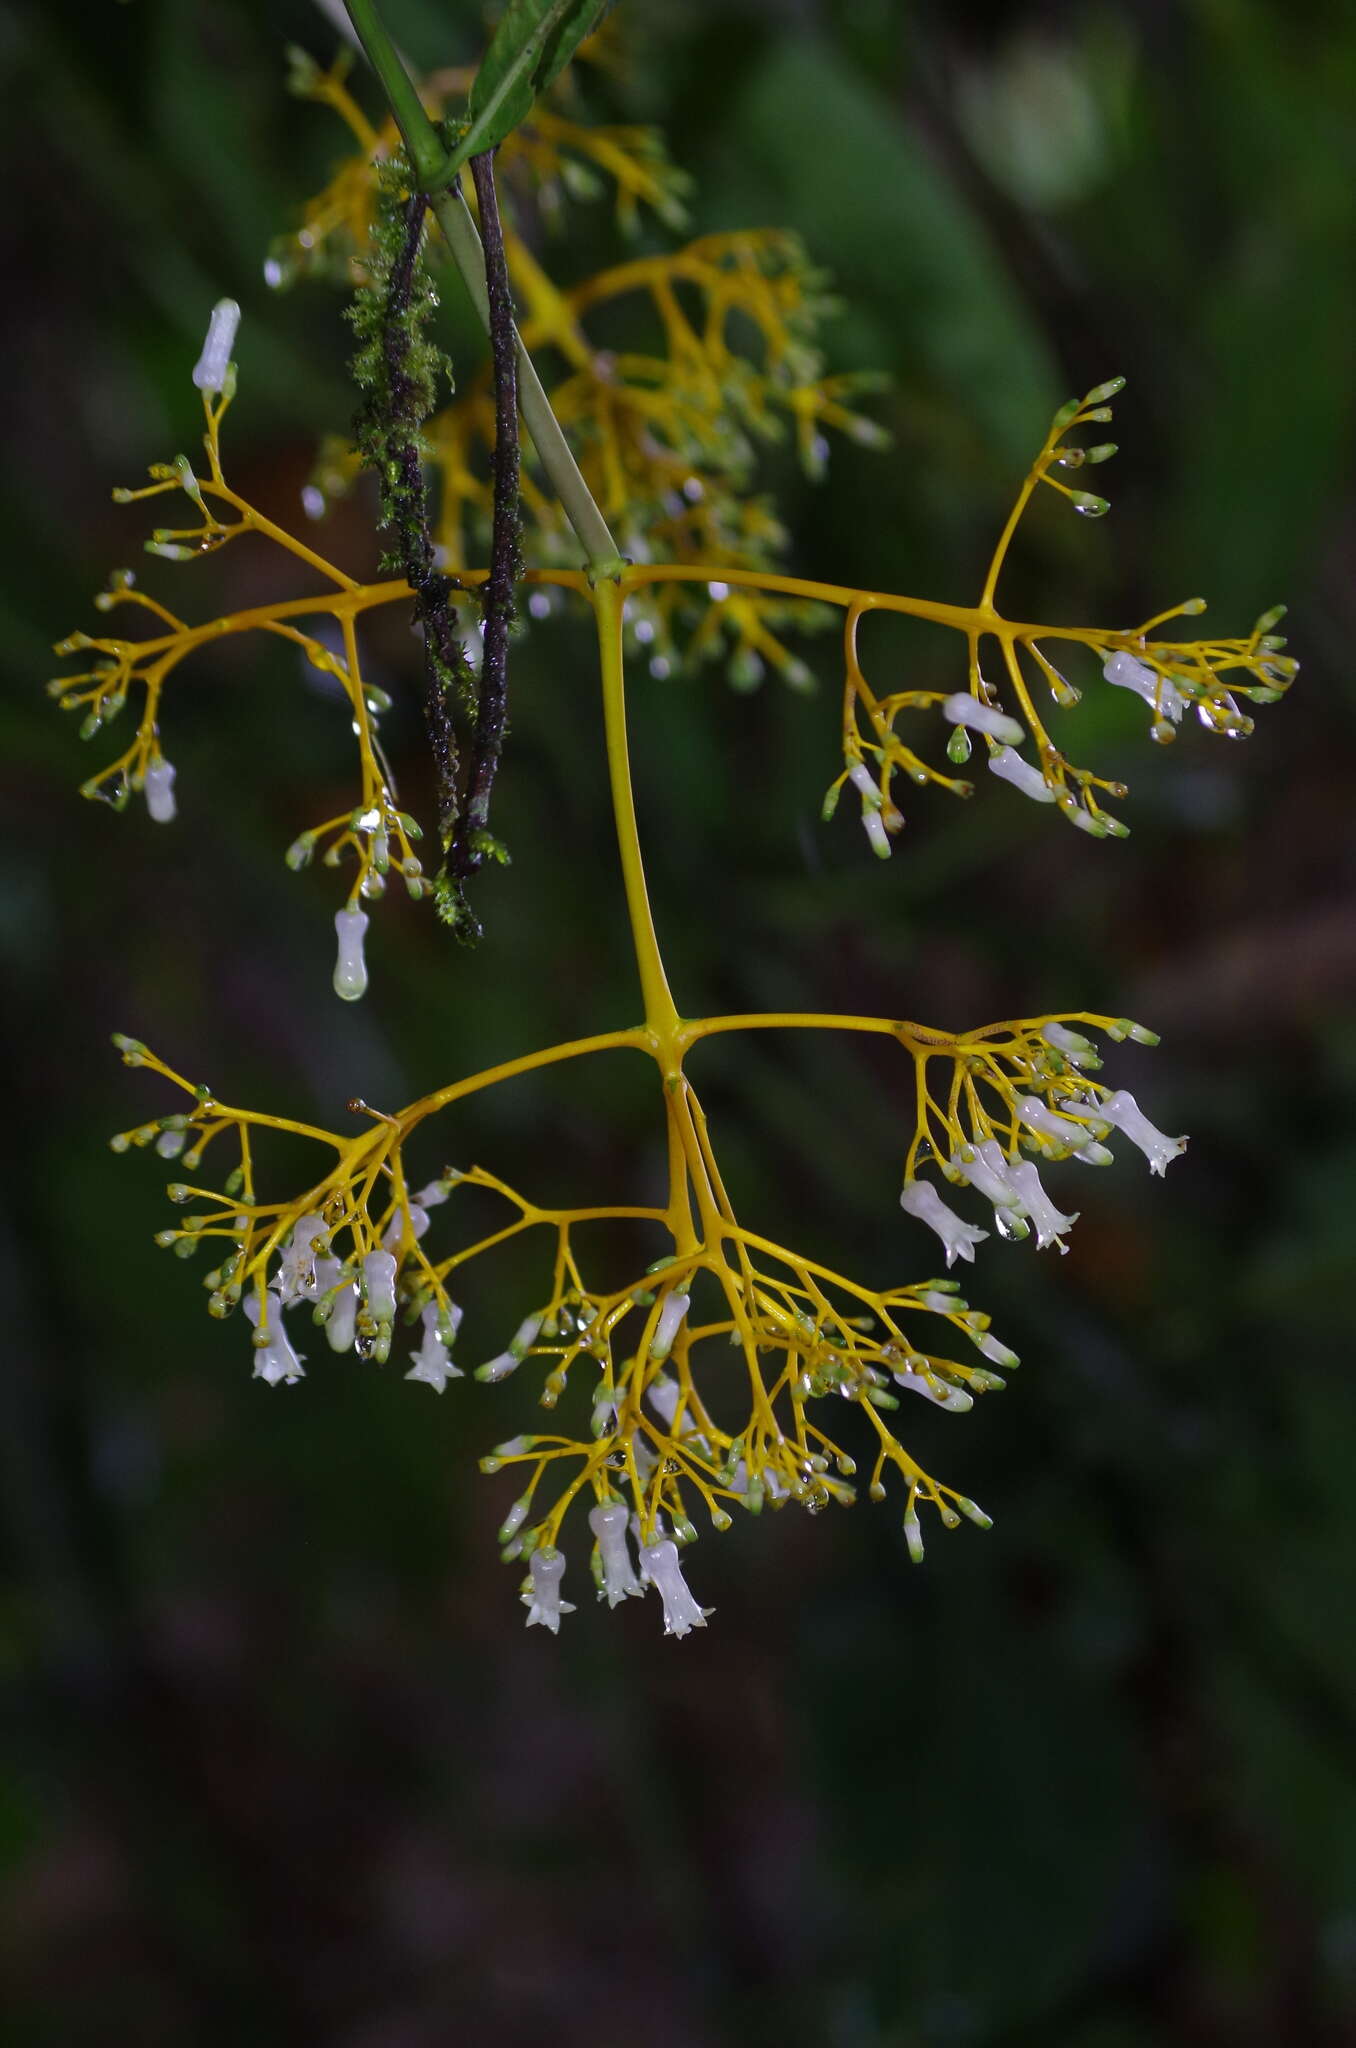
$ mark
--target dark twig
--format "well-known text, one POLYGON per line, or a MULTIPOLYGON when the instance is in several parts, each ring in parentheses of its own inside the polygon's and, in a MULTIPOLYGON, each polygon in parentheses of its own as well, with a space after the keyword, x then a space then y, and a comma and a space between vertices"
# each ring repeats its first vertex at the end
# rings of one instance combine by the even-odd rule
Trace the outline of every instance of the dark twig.
POLYGON ((493 151, 470 159, 477 196, 485 258, 496 412, 493 470, 493 526, 489 576, 482 589, 483 649, 476 718, 461 819, 448 858, 449 871, 458 881, 477 869, 487 854, 502 859, 504 852, 488 831, 490 797, 506 731, 508 647, 514 608, 514 585, 521 571, 519 547, 519 452, 516 353, 513 313, 493 169, 493 151))

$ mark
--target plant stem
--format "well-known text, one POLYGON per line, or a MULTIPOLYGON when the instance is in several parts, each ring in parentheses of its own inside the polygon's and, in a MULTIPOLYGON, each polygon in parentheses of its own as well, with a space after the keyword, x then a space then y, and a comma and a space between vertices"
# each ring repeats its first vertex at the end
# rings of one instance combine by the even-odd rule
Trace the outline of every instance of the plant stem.
MULTIPOLYGON (((490 311, 481 241, 458 186, 437 188, 446 176, 447 152, 371 0, 346 0, 348 11, 365 52, 385 90, 415 174, 429 201, 481 322, 489 333, 490 311)), ((622 562, 614 538, 580 471, 525 348, 515 329, 519 369, 519 401, 523 419, 543 466, 581 544, 591 577, 615 574, 622 562)))
POLYGON ((599 645, 607 753, 614 814, 630 926, 644 1002, 646 1027, 658 1039, 662 1066, 677 1068, 680 1022, 666 978, 645 883, 628 752, 622 636, 622 598, 616 583, 607 579, 595 586, 594 603, 599 645))
POLYGON ((509 633, 514 609, 514 586, 521 569, 519 545, 519 439, 513 315, 493 171, 492 151, 470 159, 484 233, 495 400, 495 435, 493 459, 493 518, 490 572, 482 588, 483 652, 462 819, 448 859, 452 873, 463 877, 479 866, 488 846, 489 804, 506 728, 509 633))

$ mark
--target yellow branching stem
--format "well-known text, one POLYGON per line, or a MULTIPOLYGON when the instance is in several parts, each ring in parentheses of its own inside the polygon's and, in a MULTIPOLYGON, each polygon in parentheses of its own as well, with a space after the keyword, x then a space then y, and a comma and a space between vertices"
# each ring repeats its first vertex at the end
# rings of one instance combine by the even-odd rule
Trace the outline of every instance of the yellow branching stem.
MULTIPOLYGON (((300 1307, 332 1347, 385 1363, 400 1343, 405 1377, 440 1391, 465 1372, 452 1359, 476 1262, 517 1238, 541 1245, 541 1279, 477 1379, 529 1374, 563 1427, 501 1443, 482 1469, 515 1472, 518 1491, 501 1526, 506 1558, 525 1561, 528 1621, 558 1627, 565 1524, 578 1503, 600 1595, 613 1604, 655 1586, 673 1634, 703 1624, 674 1549, 742 1508, 848 1504, 860 1466, 873 1500, 898 1484, 909 1553, 922 1557, 921 1507, 988 1525, 973 1501, 929 1476, 895 1430, 905 1393, 954 1415, 999 1386, 1017 1360, 949 1277, 873 1285, 769 1240, 735 1215, 690 1070, 712 1036, 826 1029, 895 1040, 914 1105, 898 1135, 901 1208, 940 1241, 947 1274, 989 1236, 1061 1249, 1077 1217, 1057 1206, 1040 1176, 1103 1167, 1124 1139, 1161 1175, 1186 1142, 1158 1131, 1127 1092, 1102 1083, 1099 1040, 1156 1042, 1138 1023, 1088 1012, 1033 1015, 955 1033, 892 1017, 779 1012, 683 1018, 671 992, 648 894, 628 755, 626 661, 641 658, 654 670, 681 623, 697 656, 732 647, 736 682, 769 667, 809 679, 789 632, 833 618, 843 631, 842 758, 825 809, 851 784, 872 850, 887 856, 903 824, 900 780, 973 793, 957 773, 979 747, 994 777, 1098 839, 1125 831, 1101 801, 1125 790, 1068 761, 1036 709, 1046 690, 1062 712, 1102 683, 1140 695, 1161 743, 1191 708, 1207 731, 1238 736, 1252 729, 1237 700, 1274 701, 1295 674, 1270 612, 1244 638, 1175 639, 1162 629, 1203 609, 1192 599, 1129 630, 1012 621, 997 608, 1001 572, 1028 503, 1045 487, 1096 517, 1106 505, 1066 480, 1115 451, 1074 437, 1108 419, 1118 380, 1061 409, 1024 481, 971 606, 782 575, 775 519, 746 495, 748 438, 787 416, 813 466, 824 426, 859 431, 842 383, 807 358, 803 317, 815 288, 792 244, 777 236, 711 236, 559 293, 508 231, 505 242, 527 344, 555 350, 566 367, 554 394, 598 502, 636 524, 636 560, 609 575, 562 564, 563 529, 539 482, 525 481, 541 559, 523 574, 529 619, 541 625, 554 592, 590 606, 596 628, 610 795, 638 985, 639 1021, 502 1062, 387 1113, 356 1102, 339 1132, 225 1104, 125 1037, 121 1053, 174 1090, 178 1106, 112 1141, 176 1162, 169 1196, 185 1215, 158 1240, 185 1258, 210 1244, 209 1309, 250 1319, 256 1376, 275 1386, 305 1375, 285 1319, 300 1307), (649 1061, 669 1165, 662 1199, 545 1208, 483 1166, 444 1164, 459 1103, 556 1064, 623 1053, 649 1061), (862 654, 862 620, 878 611, 920 618, 958 636, 953 689, 878 687, 862 654), (638 291, 648 299, 660 334, 655 355, 604 357, 583 324, 597 309, 638 291), (278 1193, 259 1179, 269 1132, 313 1141, 320 1158, 302 1190, 278 1193), (622 1286, 599 1284, 584 1242, 597 1225, 623 1226, 645 1251, 622 1286), (1077 684, 1060 669, 1078 647, 1085 673, 1077 684)), ((142 714, 129 749, 84 786, 120 805, 141 788, 156 819, 174 813, 160 724, 163 686, 191 654, 241 631, 283 636, 339 684, 359 748, 355 808, 303 832, 288 860, 357 858, 352 889, 338 919, 340 993, 362 993, 364 913, 393 861, 418 895, 417 823, 400 809, 375 734, 380 698, 362 676, 357 629, 368 611, 412 595, 404 580, 359 585, 230 488, 218 446, 234 372, 205 394, 207 476, 179 457, 123 502, 186 492, 199 524, 154 534, 151 551, 183 562, 248 534, 291 555, 318 591, 190 626, 120 573, 95 604, 145 616, 145 637, 72 635, 58 651, 90 653, 91 666, 50 686, 91 736, 139 690, 142 714)), ((488 572, 461 562, 493 490, 483 460, 495 437, 485 391, 474 387, 429 429, 458 601, 473 605, 488 572)), ((626 205, 672 201, 661 158, 629 131, 582 132, 540 106, 501 157, 546 185, 583 157, 606 170, 626 205)), ((354 263, 370 216, 371 163, 392 145, 357 109, 339 73, 308 71, 302 89, 341 112, 363 153, 307 212, 308 249, 337 246, 354 263)))

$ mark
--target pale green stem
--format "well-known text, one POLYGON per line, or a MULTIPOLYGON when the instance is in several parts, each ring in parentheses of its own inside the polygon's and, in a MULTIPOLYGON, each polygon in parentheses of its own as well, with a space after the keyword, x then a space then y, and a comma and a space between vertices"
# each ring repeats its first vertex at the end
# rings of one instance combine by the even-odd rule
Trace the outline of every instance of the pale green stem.
MULTIPOLYGON (((346 0, 347 9, 365 52, 386 93, 421 190, 425 192, 483 327, 489 332, 489 312, 483 252, 478 232, 458 186, 446 187, 448 154, 371 0, 346 0)), ((522 418, 543 466, 579 540, 592 578, 616 573, 623 564, 615 540, 587 486, 523 343, 515 328, 519 367, 518 392, 522 418)))

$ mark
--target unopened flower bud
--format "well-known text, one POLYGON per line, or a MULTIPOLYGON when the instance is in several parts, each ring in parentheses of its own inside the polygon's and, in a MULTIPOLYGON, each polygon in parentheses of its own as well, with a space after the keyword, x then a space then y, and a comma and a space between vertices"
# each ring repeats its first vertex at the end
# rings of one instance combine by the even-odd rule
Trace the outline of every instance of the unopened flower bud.
POLYGON ((988 765, 991 772, 1010 783, 1033 801, 1047 803, 1055 802, 1055 792, 1046 782, 1039 768, 1026 760, 1010 746, 1003 746, 989 756, 988 765))
POLYGON ((157 823, 171 822, 176 815, 176 803, 174 794, 175 768, 163 758, 156 758, 146 768, 143 784, 143 789, 150 818, 157 823))
POLYGON ((378 1323, 391 1323, 396 1313, 395 1284, 397 1261, 392 1254, 383 1250, 374 1250, 363 1257, 362 1266, 365 1293, 369 1310, 378 1323))
POLYGON ((336 994, 346 1001, 358 1000, 364 994, 368 985, 368 977, 363 948, 363 937, 370 921, 362 910, 346 909, 336 913, 334 921, 338 940, 338 952, 333 982, 336 994))
POLYGON ((666 1298, 661 1309, 650 1346, 650 1358, 661 1361, 668 1357, 679 1329, 687 1313, 691 1299, 686 1293, 672 1292, 666 1298))
POLYGON ((205 392, 216 395, 225 389, 240 319, 240 305, 232 299, 222 299, 214 306, 202 352, 192 374, 194 385, 205 392))
POLYGON ((941 704, 942 716, 953 725, 981 732, 1000 741, 1005 746, 1019 746, 1026 735, 1024 727, 1016 720, 968 693, 958 692, 946 697, 941 704))

